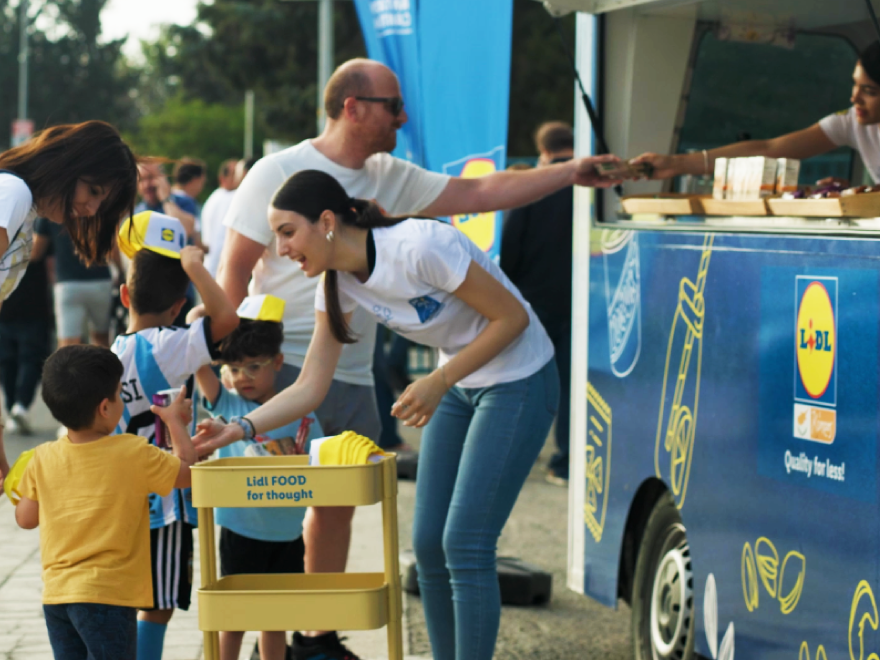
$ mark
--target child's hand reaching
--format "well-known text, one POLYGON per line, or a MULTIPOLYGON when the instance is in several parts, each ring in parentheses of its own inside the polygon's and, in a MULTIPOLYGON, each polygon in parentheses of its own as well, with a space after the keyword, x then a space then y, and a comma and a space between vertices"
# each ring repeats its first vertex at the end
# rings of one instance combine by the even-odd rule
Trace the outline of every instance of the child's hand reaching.
POLYGON ((204 253, 200 248, 193 246, 185 246, 180 253, 181 265, 184 271, 189 275, 192 266, 203 265, 204 253))
POLYGON ((187 398, 185 386, 180 391, 177 397, 167 406, 162 406, 152 405, 151 410, 155 415, 159 416, 166 425, 179 424, 186 428, 192 420, 192 400, 187 398))

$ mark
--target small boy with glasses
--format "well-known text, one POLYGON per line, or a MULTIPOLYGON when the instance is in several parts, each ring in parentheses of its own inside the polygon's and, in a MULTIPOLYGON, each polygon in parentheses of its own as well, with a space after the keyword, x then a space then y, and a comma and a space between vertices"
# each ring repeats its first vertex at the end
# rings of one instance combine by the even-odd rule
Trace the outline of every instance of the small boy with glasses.
MULTIPOLYGON (((213 416, 247 423, 246 415, 276 395, 275 378, 283 363, 282 342, 284 301, 268 294, 246 298, 238 309, 240 324, 220 345, 220 360, 225 381, 234 387, 234 392, 225 389, 210 367, 202 367, 195 376, 206 408, 213 416)), ((234 574, 304 573, 304 545, 302 537, 302 525, 306 509, 298 507, 260 508, 217 508, 216 521, 220 528, 220 569, 223 576, 234 574)), ((257 437, 255 442, 239 441, 217 450, 217 458, 301 454, 308 454, 308 441, 323 434, 314 416, 309 416, 257 437)), ((282 631, 261 631, 259 643, 262 660, 285 659, 286 633, 282 631)), ((238 659, 244 632, 220 632, 220 660, 238 659)))

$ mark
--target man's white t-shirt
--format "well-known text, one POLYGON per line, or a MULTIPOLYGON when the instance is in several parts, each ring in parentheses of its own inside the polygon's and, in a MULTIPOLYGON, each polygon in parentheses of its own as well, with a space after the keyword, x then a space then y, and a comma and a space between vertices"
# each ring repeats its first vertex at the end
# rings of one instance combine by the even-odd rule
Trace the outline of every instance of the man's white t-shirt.
POLYGON ((819 126, 830 140, 837 146, 848 146, 858 151, 867 170, 875 183, 880 182, 880 125, 875 124, 865 125, 859 123, 855 113, 855 107, 827 116, 819 121, 819 126))
MULTIPOLYGON (((425 209, 440 195, 449 180, 449 176, 431 172, 386 153, 372 155, 359 170, 341 166, 325 156, 307 140, 280 152, 262 158, 251 169, 236 192, 231 207, 224 220, 224 225, 267 248, 254 270, 249 290, 250 295, 271 294, 286 300, 284 323, 285 340, 282 349, 287 363, 301 368, 314 330, 314 298, 320 278, 307 279, 296 262, 277 255, 274 238, 268 223, 268 209, 274 193, 290 176, 301 170, 313 169, 325 172, 335 178, 352 198, 373 199, 390 215, 410 215, 425 209)), ((355 314, 350 326, 360 341, 344 347, 334 378, 347 383, 373 386, 372 365, 375 337, 375 324, 369 316, 361 312, 355 314)))
POLYGON ((33 240, 33 230, 36 214, 32 193, 24 181, 18 177, 7 173, 0 173, 0 227, 6 230, 9 244, 5 252, 0 257, 0 302, 6 299, 18 285, 26 270, 30 257, 33 240))
POLYGON ((212 192, 206 201, 202 209, 201 220, 201 235, 203 243, 207 245, 209 250, 205 260, 205 267, 212 276, 216 276, 220 256, 225 238, 226 230, 223 221, 230 207, 235 194, 235 190, 228 190, 221 187, 212 192))
MULTIPOLYGON (((457 228, 435 220, 409 219, 391 227, 372 229, 376 250, 375 267, 367 281, 362 283, 350 273, 338 273, 338 292, 341 310, 346 314, 359 307, 371 313, 377 321, 413 341, 440 349, 440 366, 473 342, 490 321, 452 293, 463 283, 472 261, 479 265, 511 291, 528 311, 530 323, 524 332, 490 362, 457 383, 460 387, 479 388, 522 379, 535 373, 554 357, 553 347, 545 330, 530 306, 497 265, 457 228)), ((322 285, 316 290, 315 309, 326 311, 324 289, 322 285)))

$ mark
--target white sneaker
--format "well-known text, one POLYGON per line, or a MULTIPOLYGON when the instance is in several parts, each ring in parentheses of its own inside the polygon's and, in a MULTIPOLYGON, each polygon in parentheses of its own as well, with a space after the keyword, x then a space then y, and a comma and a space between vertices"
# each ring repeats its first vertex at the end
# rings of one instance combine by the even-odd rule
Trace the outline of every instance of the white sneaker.
POLYGON ((14 418, 10 415, 4 422, 4 429, 6 433, 12 434, 16 434, 20 433, 20 429, 18 424, 14 418))
POLYGON ((17 432, 27 436, 32 435, 32 430, 27 420, 27 410, 20 403, 16 403, 13 407, 10 413, 10 421, 14 422, 18 427, 17 432))

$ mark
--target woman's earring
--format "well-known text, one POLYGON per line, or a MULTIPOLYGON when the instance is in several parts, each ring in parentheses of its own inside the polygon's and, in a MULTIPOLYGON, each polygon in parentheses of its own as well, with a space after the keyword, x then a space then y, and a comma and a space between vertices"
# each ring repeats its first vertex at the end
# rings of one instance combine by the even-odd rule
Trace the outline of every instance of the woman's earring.
POLYGON ((333 230, 329 230, 325 236, 327 241, 329 242, 333 242, 334 238, 334 234, 333 230))

